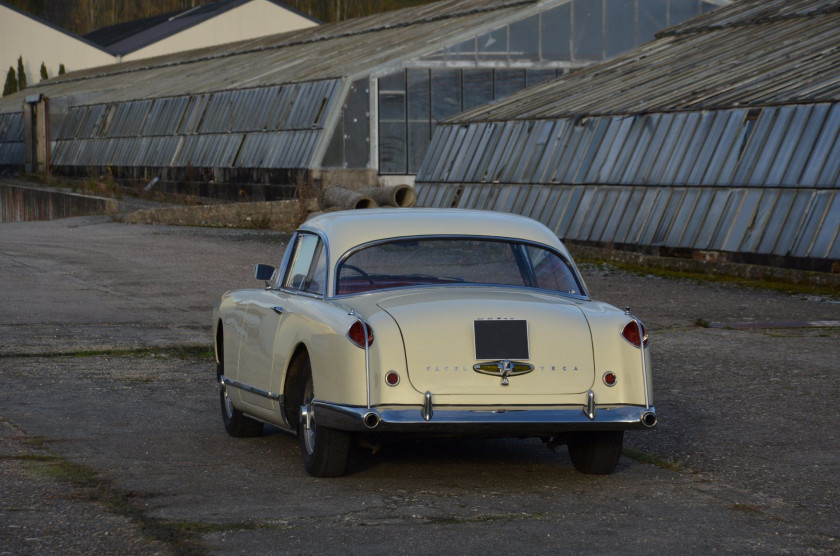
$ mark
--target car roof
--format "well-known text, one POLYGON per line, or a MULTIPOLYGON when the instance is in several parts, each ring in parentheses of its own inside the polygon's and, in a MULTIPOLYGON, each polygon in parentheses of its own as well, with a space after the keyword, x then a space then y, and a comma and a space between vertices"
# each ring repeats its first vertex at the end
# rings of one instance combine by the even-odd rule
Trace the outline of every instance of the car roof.
POLYGON ((325 213, 312 217, 301 226, 300 230, 318 233, 326 238, 332 257, 339 257, 354 247, 370 242, 383 239, 436 235, 455 236, 480 236, 518 239, 552 246, 571 260, 569 253, 554 233, 544 225, 532 219, 518 215, 489 211, 450 209, 413 208, 375 209, 351 210, 325 213))

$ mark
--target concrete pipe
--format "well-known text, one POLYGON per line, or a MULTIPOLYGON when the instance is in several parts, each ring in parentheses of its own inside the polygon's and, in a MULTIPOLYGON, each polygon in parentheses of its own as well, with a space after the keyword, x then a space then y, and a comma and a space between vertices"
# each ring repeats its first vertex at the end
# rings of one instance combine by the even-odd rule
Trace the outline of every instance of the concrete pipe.
POLYGON ((327 186, 323 192, 321 205, 324 209, 332 207, 337 207, 343 209, 357 209, 374 208, 378 205, 372 198, 362 193, 339 186, 327 186))
POLYGON ((371 198, 377 203, 384 206, 407 207, 411 207, 415 205, 416 199, 416 193, 413 187, 405 184, 390 186, 365 188, 362 192, 371 198))

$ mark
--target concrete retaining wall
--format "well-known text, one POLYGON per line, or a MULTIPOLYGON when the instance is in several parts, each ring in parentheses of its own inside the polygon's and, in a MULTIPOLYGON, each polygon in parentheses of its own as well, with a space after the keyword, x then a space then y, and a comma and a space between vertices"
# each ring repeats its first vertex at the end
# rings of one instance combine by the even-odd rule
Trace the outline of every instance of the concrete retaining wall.
POLYGON ((312 199, 303 201, 299 200, 190 206, 186 206, 137 211, 125 217, 123 222, 137 224, 159 224, 193 226, 246 228, 267 229, 290 232, 295 230, 303 221, 309 213, 318 209, 317 200, 312 199))
POLYGON ((77 216, 97 214, 116 214, 118 207, 117 201, 113 199, 80 195, 74 193, 49 189, 0 183, 0 222, 14 222, 48 220, 77 216))

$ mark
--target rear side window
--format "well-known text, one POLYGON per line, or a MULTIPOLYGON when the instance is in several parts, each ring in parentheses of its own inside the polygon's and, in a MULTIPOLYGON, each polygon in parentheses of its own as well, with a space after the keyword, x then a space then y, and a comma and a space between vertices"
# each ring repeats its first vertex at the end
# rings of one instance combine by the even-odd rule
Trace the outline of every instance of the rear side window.
POLYGON ((283 284, 284 288, 297 290, 320 295, 324 294, 324 287, 326 280, 326 254, 319 237, 312 234, 300 234, 297 239, 291 261, 283 284))

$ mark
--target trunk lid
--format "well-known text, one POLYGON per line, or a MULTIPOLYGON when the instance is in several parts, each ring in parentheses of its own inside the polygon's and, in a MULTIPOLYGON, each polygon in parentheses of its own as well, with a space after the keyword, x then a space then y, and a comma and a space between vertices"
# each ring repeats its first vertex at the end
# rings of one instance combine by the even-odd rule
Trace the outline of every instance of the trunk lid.
POLYGON ((461 395, 538 396, 583 393, 590 389, 594 379, 594 367, 592 343, 588 322, 576 303, 555 296, 506 288, 486 288, 456 287, 401 293, 379 301, 378 305, 396 321, 403 338, 410 382, 420 392, 429 391, 436 395, 461 395), (507 381, 502 377, 505 360, 510 360, 507 381), (474 369, 475 364, 482 364, 482 373, 474 369))

